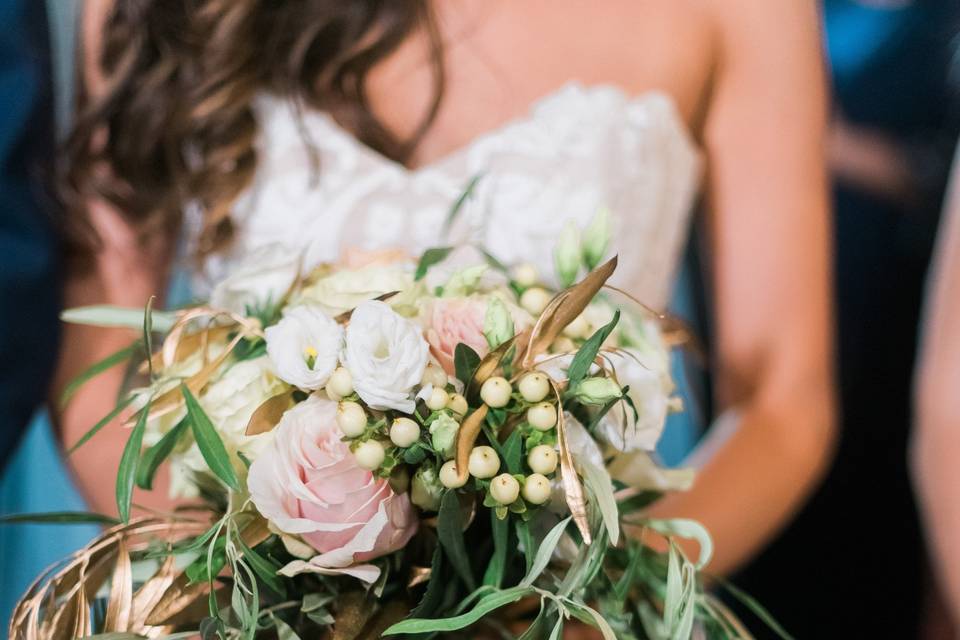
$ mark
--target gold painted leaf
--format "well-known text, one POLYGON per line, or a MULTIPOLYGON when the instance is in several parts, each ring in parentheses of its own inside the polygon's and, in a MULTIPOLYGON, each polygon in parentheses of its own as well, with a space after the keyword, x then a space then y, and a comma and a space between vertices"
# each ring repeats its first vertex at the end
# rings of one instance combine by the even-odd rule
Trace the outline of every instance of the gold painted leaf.
POLYGON ((566 495, 566 501, 572 517, 580 532, 585 544, 589 545, 592 541, 592 537, 587 516, 585 494, 574 464, 567 437, 564 412, 562 408, 562 401, 558 386, 551 380, 552 385, 559 408, 556 428, 561 469, 561 479, 566 495))
POLYGON ((292 389, 272 397, 261 404, 252 414, 245 431, 245 436, 253 436, 268 432, 275 428, 286 410, 293 406, 293 394, 292 389))
POLYGON ((537 355, 545 352, 567 326, 586 308, 616 269, 618 260, 616 256, 589 273, 581 281, 558 294, 545 309, 533 327, 528 345, 521 363, 525 369, 531 368, 537 355))
POLYGON ((503 359, 517 340, 517 336, 514 336, 489 353, 482 359, 470 381, 468 383, 465 390, 465 396, 471 404, 477 403, 479 400, 480 389, 485 381, 492 377, 500 366, 503 359))
POLYGON ((459 479, 463 481, 467 480, 469 456, 482 429, 483 424, 489 409, 487 405, 482 405, 464 419, 457 434, 456 453, 455 459, 459 479))
POLYGON ((106 632, 128 631, 131 617, 133 592, 131 561, 127 545, 124 539, 120 538, 118 542, 117 555, 111 579, 111 585, 104 625, 106 632))

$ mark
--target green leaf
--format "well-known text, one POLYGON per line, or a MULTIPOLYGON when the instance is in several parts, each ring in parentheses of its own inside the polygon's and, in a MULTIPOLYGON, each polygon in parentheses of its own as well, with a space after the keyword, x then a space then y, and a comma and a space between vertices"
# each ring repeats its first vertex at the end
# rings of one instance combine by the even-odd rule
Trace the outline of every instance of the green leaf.
POLYGON ((448 234, 460 212, 464 205, 473 194, 476 186, 483 175, 482 173, 474 176, 469 180, 462 193, 454 203, 449 212, 445 220, 443 227, 443 235, 448 234))
POLYGON ((695 568, 699 570, 706 566, 712 557, 713 551, 713 543, 708 531, 699 523, 693 520, 685 519, 672 519, 666 520, 650 519, 641 521, 640 523, 666 536, 676 536, 695 540, 700 548, 699 558, 695 568))
POLYGON ((159 467, 173 451, 182 435, 189 426, 186 417, 179 422, 156 443, 145 451, 137 468, 136 483, 141 489, 151 490, 154 477, 159 467))
POLYGON ((454 568, 471 591, 477 587, 464 542, 461 510, 456 491, 449 490, 445 493, 442 499, 438 517, 437 532, 440 543, 454 568))
POLYGON ((100 524, 113 525, 121 523, 118 519, 102 514, 94 513, 61 511, 63 512, 50 512, 26 514, 15 514, 0 516, 0 525, 7 524, 100 524))
POLYGON ((213 581, 226 564, 226 536, 219 536, 212 543, 205 552, 188 565, 185 572, 191 584, 213 581))
POLYGON ((104 427, 115 419, 126 407, 132 403, 136 396, 129 395, 116 406, 110 413, 105 416, 89 430, 73 445, 68 449, 67 454, 69 456, 80 447, 88 441, 104 427))
POLYGON ((571 386, 581 381, 588 373, 601 347, 619 321, 620 313, 618 308, 609 324, 599 329, 583 344, 574 357, 568 370, 567 376, 571 386))
POLYGON ((599 612, 588 606, 565 598, 564 604, 573 616, 585 623, 600 630, 604 640, 618 640, 614 631, 607 621, 601 616, 599 612))
POLYGON ((522 435, 520 429, 514 429, 502 446, 502 456, 506 463, 508 472, 512 474, 523 474, 522 463, 522 435))
POLYGON ((530 530, 529 524, 521 518, 515 519, 517 536, 525 557, 525 571, 529 573, 533 565, 536 550, 534 540, 530 530))
MULTIPOLYGON (((113 327, 135 329, 140 330, 143 325, 143 310, 138 308, 122 307, 111 305, 94 305, 75 308, 63 311, 60 315, 62 321, 75 324, 80 324, 103 327, 113 327)), ((158 312, 153 313, 152 325, 155 330, 161 333, 166 333, 173 327, 177 320, 176 312, 158 312)))
POLYGON ((192 431, 201 453, 211 471, 233 490, 240 490, 239 481, 235 471, 229 459, 229 455, 219 435, 205 412, 189 389, 185 384, 181 384, 181 391, 185 399, 188 416, 192 427, 192 431))
POLYGON ((483 584, 500 588, 503 579, 508 557, 510 532, 510 518, 499 519, 494 511, 490 511, 492 535, 494 546, 494 551, 484 575, 483 584))
POLYGON ((535 593, 534 589, 527 587, 518 587, 497 591, 482 598, 471 611, 451 618, 430 620, 426 619, 408 619, 395 624, 386 630, 382 635, 395 635, 403 633, 423 633, 446 632, 454 631, 465 628, 478 621, 491 612, 535 593))
POLYGON ((276 628, 278 640, 301 640, 294 630, 284 621, 271 613, 271 618, 276 628))
POLYGON ((411 618, 425 617, 431 615, 437 608, 440 604, 443 593, 444 584, 442 578, 443 552, 442 546, 438 544, 434 551, 431 563, 431 574, 425 591, 418 605, 410 612, 411 618))
POLYGON ((415 281, 423 280, 430 268, 446 259, 453 250, 453 247, 438 247, 427 249, 422 255, 415 272, 415 281))
POLYGON ((94 377, 130 359, 139 348, 139 343, 134 343, 118 351, 95 363, 71 380, 62 393, 59 401, 59 405, 62 409, 66 406, 75 394, 85 383, 94 377))
POLYGON ((768 610, 764 607, 755 599, 747 593, 724 579, 716 576, 710 576, 716 582, 749 610, 783 640, 794 640, 792 635, 785 630, 768 610))
POLYGON ((616 546, 619 539, 619 512, 610 476, 606 469, 597 466, 585 459, 579 461, 586 485, 593 494, 596 500, 596 505, 599 510, 605 527, 610 537, 611 544, 616 546))
POLYGON ((556 525, 548 533, 539 547, 532 566, 524 578, 518 586, 531 587, 536 580, 548 565, 554 551, 572 518, 568 517, 556 525))
POLYGON ((463 343, 458 343, 455 348, 454 355, 455 374, 458 379, 466 385, 472 378, 481 361, 480 356, 469 346, 463 343))
POLYGON ((282 578, 278 574, 280 567, 262 556, 253 549, 246 545, 239 535, 236 539, 243 552, 243 561, 248 565, 264 584, 278 595, 285 599, 287 592, 286 586, 282 578))
POLYGON ((152 318, 152 307, 156 296, 151 296, 148 301, 144 311, 143 322, 143 339, 145 352, 145 356, 148 367, 148 373, 150 381, 154 380, 152 338, 153 329, 152 318))
POLYGON ((146 424, 148 419, 151 399, 141 411, 137 421, 124 448, 118 469, 115 492, 120 519, 124 522, 129 522, 130 508, 135 478, 139 461, 146 424))

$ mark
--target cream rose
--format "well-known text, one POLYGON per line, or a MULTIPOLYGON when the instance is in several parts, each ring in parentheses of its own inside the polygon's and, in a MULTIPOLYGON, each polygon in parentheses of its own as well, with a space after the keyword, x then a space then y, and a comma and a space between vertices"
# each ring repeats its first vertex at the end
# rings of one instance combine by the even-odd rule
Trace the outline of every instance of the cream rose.
POLYGON ((333 317, 356 308, 362 302, 374 299, 384 294, 397 291, 406 291, 414 286, 412 271, 401 264, 389 266, 370 266, 365 268, 340 270, 322 278, 301 292, 302 300, 319 305, 324 312, 333 317))
POLYGON ((279 377, 288 383, 305 390, 317 390, 324 386, 336 367, 343 342, 343 328, 316 306, 302 305, 285 311, 283 318, 275 325, 267 328, 265 332, 268 354, 275 366, 279 377))
POLYGON ((317 394, 286 412, 275 430, 276 435, 271 444, 253 463, 249 470, 248 485, 253 503, 272 526, 286 534, 297 535, 319 553, 307 562, 295 561, 283 568, 283 574, 290 575, 307 572, 326 573, 346 573, 371 582, 378 574, 376 567, 359 564, 401 549, 417 531, 418 520, 407 494, 395 494, 387 480, 378 478, 358 466, 336 423, 337 404, 317 394))
POLYGON ((343 361, 353 378, 353 386, 360 397, 372 408, 380 410, 394 409, 411 414, 416 406, 410 391, 421 381, 428 359, 429 347, 417 325, 394 312, 387 304, 375 301, 366 301, 357 306, 347 327, 343 361))
POLYGON ((299 274, 301 258, 298 252, 283 244, 276 243, 263 246, 249 254, 232 274, 214 287, 210 301, 211 306, 244 315, 250 310, 278 303, 291 288, 299 274))

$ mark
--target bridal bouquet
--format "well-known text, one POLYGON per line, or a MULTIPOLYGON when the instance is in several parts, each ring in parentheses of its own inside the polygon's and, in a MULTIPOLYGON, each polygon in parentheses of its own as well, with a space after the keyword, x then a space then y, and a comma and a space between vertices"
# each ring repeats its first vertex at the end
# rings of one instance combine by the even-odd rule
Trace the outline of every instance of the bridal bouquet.
MULTIPOLYGON (((95 542, 40 580, 23 598, 12 622, 11 638, 122 637, 282 638, 477 637, 559 638, 571 620, 594 627, 607 639, 686 639, 698 628, 717 638, 748 637, 739 621, 699 584, 698 571, 711 559, 708 534, 693 521, 648 519, 643 509, 662 492, 689 487, 692 473, 659 468, 651 455, 669 412, 679 408, 668 369, 669 343, 661 318, 607 283, 617 258, 601 263, 608 246, 603 213, 583 235, 565 233, 556 251, 558 290, 547 286, 532 266, 506 267, 478 247, 431 249, 416 260, 393 254, 352 254, 343 261, 301 273, 299 257, 280 247, 267 247, 215 289, 209 303, 172 312, 136 312, 144 337, 131 348, 96 365, 74 384, 132 357, 132 388, 123 394, 116 409, 84 437, 77 447, 119 417, 126 420, 128 441, 115 476, 119 520, 95 542), (131 519, 133 488, 151 489, 161 464, 169 463, 173 496, 193 501, 175 512, 131 519), (700 557, 687 560, 674 538, 695 538, 700 557), (666 541, 660 554, 643 543, 656 537, 666 541)), ((68 311, 67 320, 97 324, 130 324, 132 311, 100 307, 68 311)))

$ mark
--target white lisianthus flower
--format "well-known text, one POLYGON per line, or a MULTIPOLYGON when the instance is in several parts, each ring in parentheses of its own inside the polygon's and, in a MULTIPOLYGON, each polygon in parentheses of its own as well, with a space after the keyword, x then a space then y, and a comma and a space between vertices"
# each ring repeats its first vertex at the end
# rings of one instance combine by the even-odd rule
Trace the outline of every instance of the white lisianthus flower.
POLYGON ((384 294, 397 291, 402 292, 414 287, 413 274, 408 265, 398 264, 387 266, 373 266, 356 269, 348 269, 340 270, 320 279, 302 291, 301 296, 302 300, 319 305, 324 312, 333 317, 356 308, 362 302, 376 298, 384 294))
POLYGON ((316 306, 302 305, 287 310, 279 322, 265 330, 267 350, 280 378, 290 384, 305 390, 317 390, 324 386, 336 367, 343 342, 343 328, 316 306))
POLYGON ((355 391, 371 408, 379 410, 395 409, 409 414, 413 412, 415 404, 410 391, 420 382, 428 361, 429 347, 417 325, 393 311, 387 304, 375 301, 366 301, 356 307, 346 331, 346 344, 343 354, 344 364, 352 375, 355 391))
POLYGON ((228 277, 216 285, 211 294, 210 303, 213 307, 234 312, 241 315, 246 315, 248 310, 261 308, 278 303, 291 288, 299 274, 301 259, 300 253, 283 244, 275 243, 263 246, 247 255, 237 269, 228 277))

